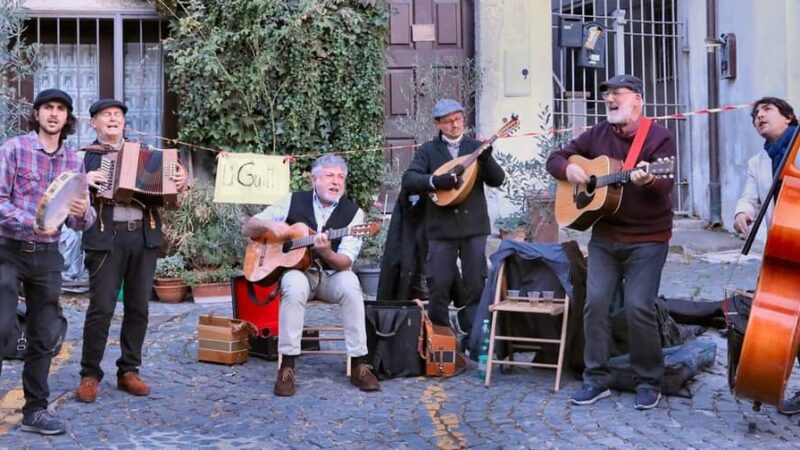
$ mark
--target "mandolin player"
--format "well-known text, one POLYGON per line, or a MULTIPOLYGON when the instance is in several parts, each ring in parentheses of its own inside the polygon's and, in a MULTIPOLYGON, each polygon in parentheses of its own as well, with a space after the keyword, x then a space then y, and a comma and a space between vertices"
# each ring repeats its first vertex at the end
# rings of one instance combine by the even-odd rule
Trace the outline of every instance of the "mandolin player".
MULTIPOLYGON (((499 187, 505 179, 505 172, 492 156, 490 147, 478 157, 475 185, 460 204, 449 206, 440 206, 425 195, 425 216, 423 222, 428 241, 426 264, 426 273, 430 294, 428 315, 434 324, 450 326, 448 307, 451 299, 451 287, 457 276, 457 261, 460 257, 464 291, 462 299, 458 299, 456 306, 465 307, 459 315, 459 325, 462 330, 470 330, 485 282, 487 271, 485 252, 487 237, 490 233, 490 224, 483 184, 493 187, 499 187)), ((480 146, 480 142, 464 135, 464 107, 453 99, 442 99, 437 102, 432 111, 433 123, 438 132, 437 136, 420 147, 402 178, 402 187, 409 192, 426 193, 459 188, 459 177, 465 170, 459 166, 446 173, 434 175, 435 170, 452 159, 470 154, 480 146)))
MULTIPOLYGON (((585 336, 583 386, 570 397, 573 404, 588 405, 610 395, 608 362, 611 333, 609 319, 611 301, 619 283, 623 279, 625 310, 629 331, 630 353, 631 363, 638 379, 634 407, 641 410, 656 408, 660 399, 663 370, 663 359, 654 303, 658 293, 662 269, 666 259, 672 227, 672 180, 658 178, 642 170, 634 170, 629 177, 632 183, 625 186, 618 210, 599 219, 594 225, 589 246, 587 292, 584 319, 585 336)), ((655 123, 641 129, 642 146, 634 149, 637 133, 648 120, 643 120, 643 82, 637 77, 625 74, 615 76, 600 85, 606 108, 606 118, 550 156, 546 165, 548 172, 556 178, 575 184, 587 183, 589 177, 582 168, 567 159, 575 154, 590 159, 604 155, 622 161, 630 154, 639 156, 629 165, 642 167, 659 158, 675 156, 676 142, 668 129, 655 123)))

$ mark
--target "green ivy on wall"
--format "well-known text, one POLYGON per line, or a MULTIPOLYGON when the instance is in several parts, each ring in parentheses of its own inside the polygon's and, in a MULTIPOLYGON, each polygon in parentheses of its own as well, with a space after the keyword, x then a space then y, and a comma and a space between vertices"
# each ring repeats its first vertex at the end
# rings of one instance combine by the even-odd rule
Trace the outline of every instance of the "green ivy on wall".
MULTIPOLYGON (((313 157, 301 157, 306 155, 376 148, 383 143, 383 64, 385 39, 389 10, 383 2, 371 0, 185 0, 176 3, 160 1, 155 4, 163 13, 173 16, 171 37, 166 41, 171 88, 179 97, 179 139, 230 151, 298 156, 292 172, 292 190, 307 187, 313 157)), ((350 169, 348 177, 349 197, 365 207, 383 181, 384 159, 380 151, 345 153, 350 169)))

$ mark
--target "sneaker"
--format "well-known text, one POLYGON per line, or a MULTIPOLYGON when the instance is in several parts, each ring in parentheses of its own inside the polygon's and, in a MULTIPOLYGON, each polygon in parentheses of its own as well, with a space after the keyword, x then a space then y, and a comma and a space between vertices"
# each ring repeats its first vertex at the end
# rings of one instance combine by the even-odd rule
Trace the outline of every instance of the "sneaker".
POLYGON ((610 389, 603 387, 598 387, 587 384, 583 384, 582 388, 578 391, 572 394, 570 399, 573 405, 590 405, 603 398, 610 396, 610 389))
POLYGON ((797 391, 790 399, 783 400, 779 408, 779 412, 784 414, 789 415, 800 413, 800 391, 797 391))
POLYGON ((88 377, 82 377, 80 383, 79 387, 77 389, 75 394, 78 401, 88 403, 93 402, 96 400, 99 387, 99 383, 96 378, 87 376, 88 377))
POLYGON ((24 413, 21 427, 21 431, 38 433, 44 435, 53 435, 65 433, 65 425, 47 410, 39 410, 29 413, 24 413))
POLYGON ((130 371, 118 376, 118 384, 117 382, 118 389, 123 390, 133 395, 140 396, 147 396, 150 392, 150 388, 137 373, 130 371))
POLYGON ((638 388, 637 386, 634 403, 634 408, 638 410, 647 410, 655 408, 658 404, 661 397, 660 391, 648 386, 643 386, 638 388))
POLYGON ((372 371, 372 366, 368 364, 357 364, 354 369, 351 375, 351 383, 357 386, 362 391, 368 392, 373 391, 378 391, 380 388, 378 380, 372 371))
POLYGON ((274 388, 274 394, 277 396, 281 396, 286 397, 294 395, 295 391, 295 380, 294 369, 291 367, 283 367, 279 369, 276 382, 274 388))

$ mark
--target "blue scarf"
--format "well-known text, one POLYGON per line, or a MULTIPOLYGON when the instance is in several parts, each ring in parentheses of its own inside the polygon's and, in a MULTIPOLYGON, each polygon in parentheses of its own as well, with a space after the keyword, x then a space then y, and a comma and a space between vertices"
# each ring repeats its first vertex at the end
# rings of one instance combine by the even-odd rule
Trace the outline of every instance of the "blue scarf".
POLYGON ((778 172, 781 161, 789 145, 797 127, 796 125, 790 125, 782 134, 781 136, 772 143, 765 141, 764 148, 771 160, 773 176, 778 172))

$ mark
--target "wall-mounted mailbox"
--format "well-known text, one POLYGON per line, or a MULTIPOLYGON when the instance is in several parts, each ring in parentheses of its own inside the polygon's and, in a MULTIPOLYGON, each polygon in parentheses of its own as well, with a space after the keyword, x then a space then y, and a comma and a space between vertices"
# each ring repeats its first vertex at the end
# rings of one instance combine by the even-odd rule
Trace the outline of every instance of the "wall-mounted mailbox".
POLYGON ((583 34, 582 19, 574 17, 560 17, 559 24, 559 45, 562 47, 570 47, 577 48, 583 46, 583 34))
POLYGON ((529 96, 531 91, 530 72, 531 74, 530 61, 530 49, 526 47, 506 49, 504 55, 504 93, 506 97, 520 97, 529 96))
POLYGON ((599 69, 600 68, 605 68, 606 60, 605 52, 606 46, 606 33, 604 27, 596 22, 588 22, 583 24, 582 29, 582 44, 580 49, 578 64, 582 67, 599 69))
POLYGON ((722 79, 735 79, 737 70, 736 45, 736 37, 734 33, 728 33, 721 36, 720 57, 720 75, 722 79))

